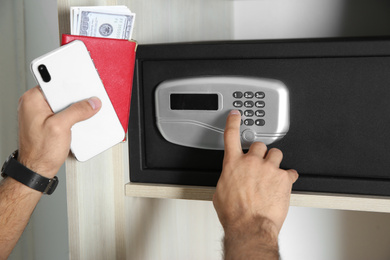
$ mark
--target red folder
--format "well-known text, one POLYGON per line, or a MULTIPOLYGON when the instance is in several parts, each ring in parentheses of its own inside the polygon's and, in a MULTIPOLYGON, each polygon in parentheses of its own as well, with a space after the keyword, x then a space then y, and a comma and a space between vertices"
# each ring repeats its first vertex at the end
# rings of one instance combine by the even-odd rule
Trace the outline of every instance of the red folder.
POLYGON ((66 44, 74 40, 79 40, 83 41, 90 53, 92 59, 99 74, 108 95, 125 132, 127 133, 130 108, 132 86, 137 42, 126 40, 82 36, 62 34, 62 45, 66 44))

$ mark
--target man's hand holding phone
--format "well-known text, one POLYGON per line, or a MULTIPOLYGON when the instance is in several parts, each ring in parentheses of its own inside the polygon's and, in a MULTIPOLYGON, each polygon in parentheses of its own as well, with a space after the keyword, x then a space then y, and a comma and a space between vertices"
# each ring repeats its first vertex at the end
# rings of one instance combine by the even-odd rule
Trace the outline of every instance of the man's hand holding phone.
POLYGON ((19 102, 18 112, 19 122, 19 161, 28 168, 48 178, 54 177, 65 160, 69 153, 71 138, 71 127, 76 123, 88 119, 97 113, 101 106, 101 101, 95 97, 75 103, 66 109, 56 114, 53 113, 41 92, 38 86, 24 93, 19 102))

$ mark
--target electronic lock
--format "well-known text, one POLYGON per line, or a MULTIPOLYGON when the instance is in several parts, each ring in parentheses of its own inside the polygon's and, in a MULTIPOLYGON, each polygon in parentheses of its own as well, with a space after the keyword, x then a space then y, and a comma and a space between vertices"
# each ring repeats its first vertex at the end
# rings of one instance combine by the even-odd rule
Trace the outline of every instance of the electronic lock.
POLYGON ((242 116, 240 131, 242 147, 247 150, 253 142, 261 141, 268 145, 283 138, 289 130, 289 95, 287 87, 280 81, 271 79, 237 76, 205 76, 191 78, 167 80, 159 84, 155 92, 156 120, 159 131, 166 140, 172 143, 189 147, 220 150, 224 150, 224 131, 227 115, 233 109, 239 110, 242 116))

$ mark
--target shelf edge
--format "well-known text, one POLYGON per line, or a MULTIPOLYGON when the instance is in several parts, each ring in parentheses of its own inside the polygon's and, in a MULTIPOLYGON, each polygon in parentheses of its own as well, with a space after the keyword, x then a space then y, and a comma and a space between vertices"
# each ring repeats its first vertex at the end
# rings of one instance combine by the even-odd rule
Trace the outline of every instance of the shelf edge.
MULTIPOLYGON (((358 211, 381 212, 390 213, 390 197, 370 196, 349 195, 341 194, 315 193, 301 192, 293 192, 291 196, 290 206, 321 208, 328 209, 349 210, 358 211)), ((196 186, 176 185, 159 184, 139 183, 130 183, 125 184, 125 195, 129 197, 157 198, 170 199, 201 200, 208 201, 212 201, 213 195, 215 191, 215 187, 196 186)))

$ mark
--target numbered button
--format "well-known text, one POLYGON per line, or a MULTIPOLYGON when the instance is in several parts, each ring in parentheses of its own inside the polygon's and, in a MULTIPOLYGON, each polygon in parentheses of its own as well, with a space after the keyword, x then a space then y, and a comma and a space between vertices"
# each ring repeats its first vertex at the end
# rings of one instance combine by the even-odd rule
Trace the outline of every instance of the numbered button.
POLYGON ((237 91, 233 93, 233 97, 236 98, 242 98, 243 97, 243 93, 239 91, 237 91))
POLYGON ((258 99, 263 99, 265 97, 265 93, 261 91, 255 93, 255 97, 258 99))
POLYGON ((255 104, 256 107, 259 108, 264 108, 265 106, 265 102, 263 101, 257 101, 255 104))
POLYGON ((254 93, 249 91, 248 91, 244 93, 244 98, 249 98, 249 99, 254 97, 254 93))
POLYGON ((252 126, 254 123, 255 122, 251 119, 246 119, 245 121, 244 119, 244 124, 247 126, 252 126))
POLYGON ((263 110, 257 110, 255 113, 256 116, 259 117, 264 117, 265 115, 265 111, 263 110))
POLYGON ((245 110, 244 113, 245 116, 248 117, 252 117, 254 115, 254 111, 252 110, 245 110))
POLYGON ((265 120, 261 119, 259 119, 255 121, 255 124, 258 126, 264 126, 265 124, 265 120))
POLYGON ((234 107, 242 107, 243 105, 244 104, 240 101, 234 101, 233 104, 234 107))
POLYGON ((250 101, 245 101, 244 104, 244 106, 248 108, 252 108, 254 106, 254 102, 250 101))

